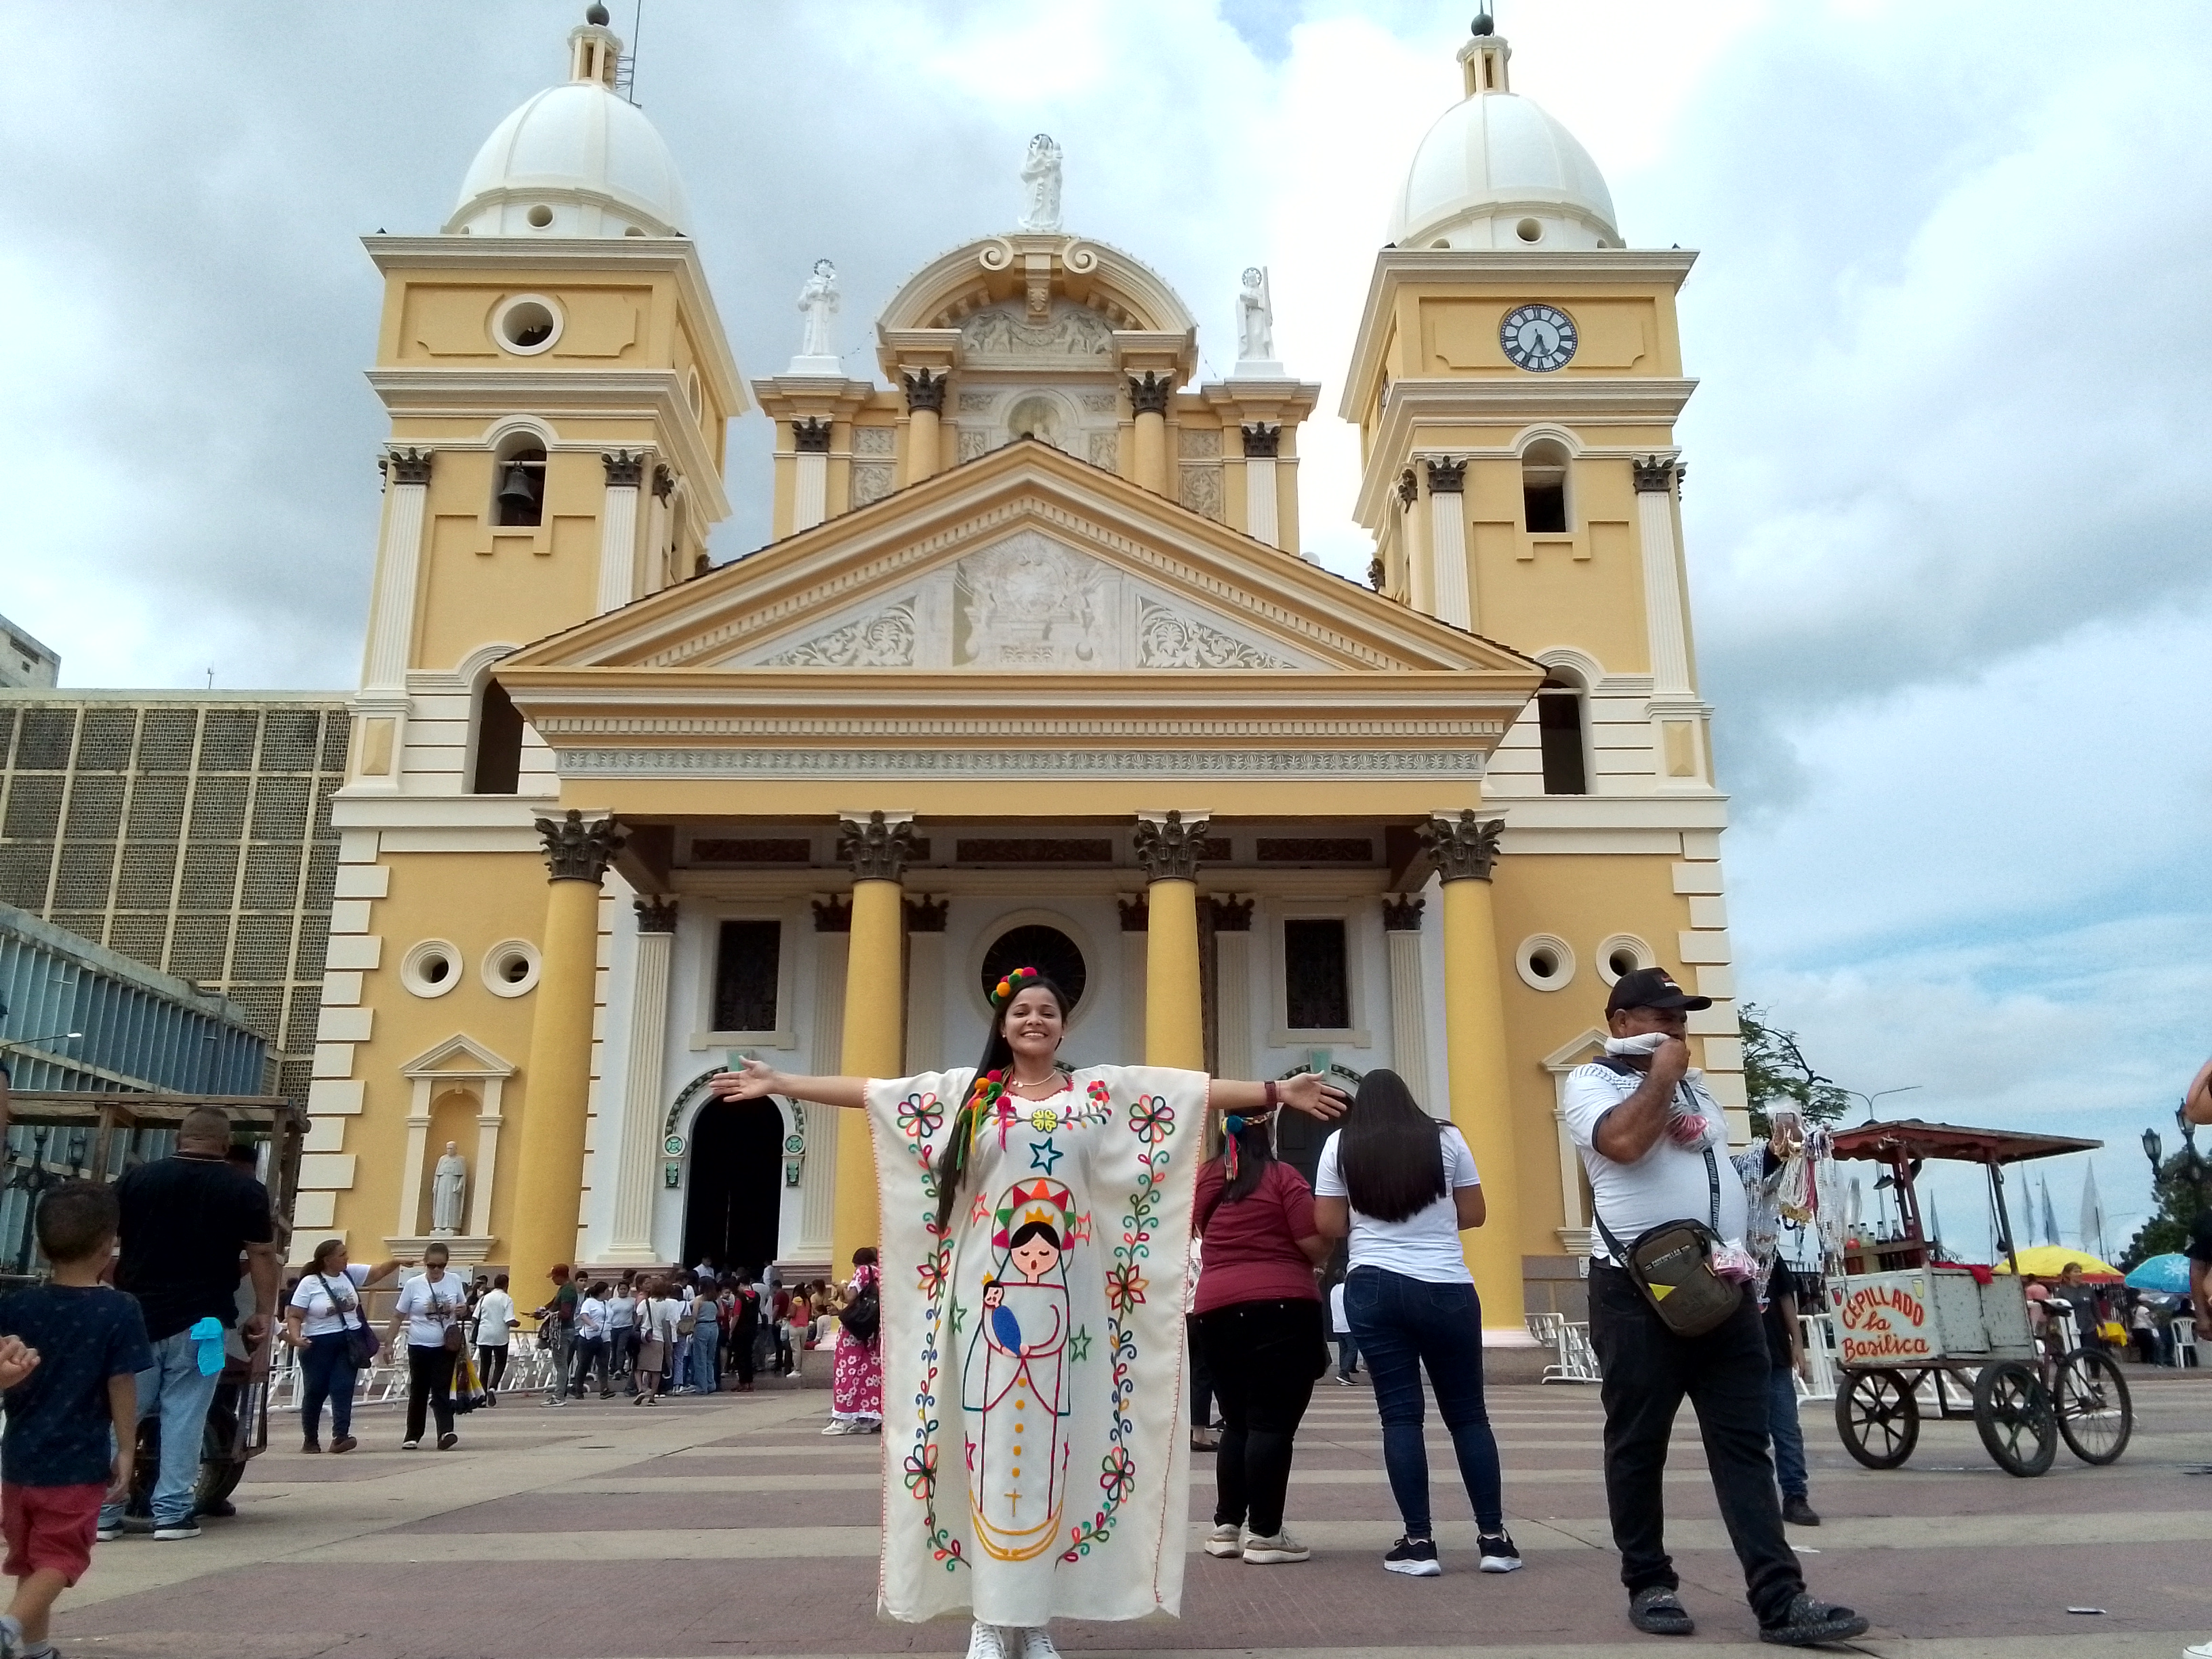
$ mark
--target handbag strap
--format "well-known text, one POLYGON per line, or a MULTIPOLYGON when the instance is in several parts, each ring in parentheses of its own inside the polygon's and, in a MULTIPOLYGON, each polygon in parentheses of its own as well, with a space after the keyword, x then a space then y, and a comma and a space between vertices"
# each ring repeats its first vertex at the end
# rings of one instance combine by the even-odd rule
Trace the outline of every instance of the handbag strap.
POLYGON ((326 1275, 319 1271, 315 1275, 323 1286, 326 1296, 331 1301, 333 1312, 341 1321, 341 1328, 365 1328, 365 1321, 362 1316, 357 1287, 351 1287, 355 1292, 352 1304, 355 1323, 351 1326, 346 1325, 346 1306, 341 1304, 326 1275))

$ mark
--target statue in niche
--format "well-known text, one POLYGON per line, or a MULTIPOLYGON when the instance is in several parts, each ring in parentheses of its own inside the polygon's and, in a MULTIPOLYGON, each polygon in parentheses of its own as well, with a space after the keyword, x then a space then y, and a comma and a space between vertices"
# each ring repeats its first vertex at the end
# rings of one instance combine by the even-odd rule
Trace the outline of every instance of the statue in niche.
POLYGON ((799 356, 803 358, 836 358, 837 354, 834 341, 833 319, 840 306, 840 294, 833 263, 825 258, 817 261, 798 299, 798 307, 805 319, 799 356))
POLYGON ((458 1152, 456 1142, 448 1141, 434 1168, 431 1186, 432 1236, 453 1236, 460 1230, 468 1164, 458 1152))
POLYGON ((1019 228, 1030 233, 1054 233, 1061 230, 1062 150, 1048 135, 1040 133, 1032 137, 1019 175, 1024 188, 1027 209, 1019 228))
POLYGON ((1243 272, 1238 301, 1239 362, 1269 363, 1275 360, 1273 331, 1272 301, 1267 273, 1264 268, 1252 267, 1243 272))

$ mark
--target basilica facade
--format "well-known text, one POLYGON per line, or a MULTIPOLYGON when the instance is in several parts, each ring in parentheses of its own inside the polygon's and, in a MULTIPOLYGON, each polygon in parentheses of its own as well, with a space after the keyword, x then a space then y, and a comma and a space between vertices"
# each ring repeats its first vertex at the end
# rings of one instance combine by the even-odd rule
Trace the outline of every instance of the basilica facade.
MULTIPOLYGON (((1692 1027, 1698 1060, 1724 1105, 1743 1101, 1717 842, 1723 825, 1691 647, 1672 426, 1686 399, 1674 301, 1695 256, 1626 246, 1602 178, 1570 133, 1510 88, 1506 43, 1479 33, 1461 50, 1465 94, 1425 138, 1396 198, 1334 414, 1360 428, 1365 469, 1354 509, 1376 549, 1364 586, 1301 555, 1298 450, 1322 391, 1274 362, 1264 272, 1247 272, 1235 370, 1202 384, 1192 312, 1140 258, 1064 227, 1051 141, 1030 146, 1022 222, 923 265, 874 322, 878 377, 851 378, 830 347, 835 273, 817 268, 799 354, 748 385, 727 344, 672 158, 644 116, 616 92, 622 44, 597 9, 568 39, 569 73, 493 132, 439 234, 367 240, 386 289, 372 384, 390 414, 380 539, 354 727, 295 1236, 404 1255, 437 1232, 458 1260, 507 1267, 525 1297, 552 1262, 841 1267, 877 1225, 865 1125, 793 1103, 712 1103, 704 1080, 742 1050, 793 1071, 897 1075, 973 1060, 998 975, 1032 962, 1074 997, 1067 1059, 1171 1064, 1249 1077, 1394 1068, 1474 1146, 1491 1218, 1468 1242, 1493 1342, 1524 1342, 1523 1312, 1577 1307, 1587 1194, 1557 1115, 1557 1085, 1598 1039, 1607 986, 1632 967, 1664 964, 1717 1002, 1692 1027), (704 538, 738 489, 773 491, 770 544, 709 568, 704 538), (773 478, 725 476, 725 430, 740 417, 775 422, 773 478)), ((1287 1123, 1285 1155, 1310 1169, 1319 1146, 1287 1123)))

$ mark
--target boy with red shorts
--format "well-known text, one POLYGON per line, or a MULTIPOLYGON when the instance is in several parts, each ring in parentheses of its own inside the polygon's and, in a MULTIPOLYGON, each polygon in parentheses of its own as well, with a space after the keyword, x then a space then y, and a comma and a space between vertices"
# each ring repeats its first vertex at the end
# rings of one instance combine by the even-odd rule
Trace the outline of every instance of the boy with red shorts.
POLYGON ((0 1659, 51 1659, 48 1624, 53 1602, 88 1566, 102 1501, 128 1492, 138 1421, 135 1376, 154 1362, 137 1299, 99 1281, 112 1255, 119 1214, 114 1191, 104 1183, 71 1181, 46 1193, 34 1218, 38 1241, 52 1267, 52 1281, 0 1300, 0 1340, 20 1343, 31 1362, 12 1377, 0 1366, 0 1387, 5 1387, 6 1434, 0 1441, 0 1527, 8 1545, 3 1571, 18 1581, 15 1596, 0 1622, 0 1659))

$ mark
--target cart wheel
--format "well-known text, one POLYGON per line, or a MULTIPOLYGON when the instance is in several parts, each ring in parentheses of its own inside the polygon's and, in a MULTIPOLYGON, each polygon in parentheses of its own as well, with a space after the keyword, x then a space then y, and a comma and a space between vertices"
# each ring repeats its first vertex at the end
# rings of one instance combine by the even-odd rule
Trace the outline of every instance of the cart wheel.
POLYGON ((2039 1476, 2051 1468, 2057 1445, 2057 1414, 2050 1395, 2033 1366, 2022 1361, 2005 1361, 1983 1367, 1975 1386, 1973 1407, 1976 1426, 1992 1459, 2008 1473, 2019 1477, 2039 1476))
POLYGON ((1891 1369, 1851 1372, 1836 1398, 1835 1414, 1839 1435, 1846 1449, 1864 1466, 1877 1469, 1894 1468, 1906 1461, 1915 1448, 1919 1431, 1919 1411, 1912 1387, 1901 1374, 1891 1369))
POLYGON ((2069 1447, 2083 1462, 2104 1466, 2118 1460, 2127 1446, 2132 1431, 2131 1394, 2120 1370, 2108 1354, 2080 1348, 2066 1355, 2060 1364, 2056 1386, 2058 1429, 2069 1447))

